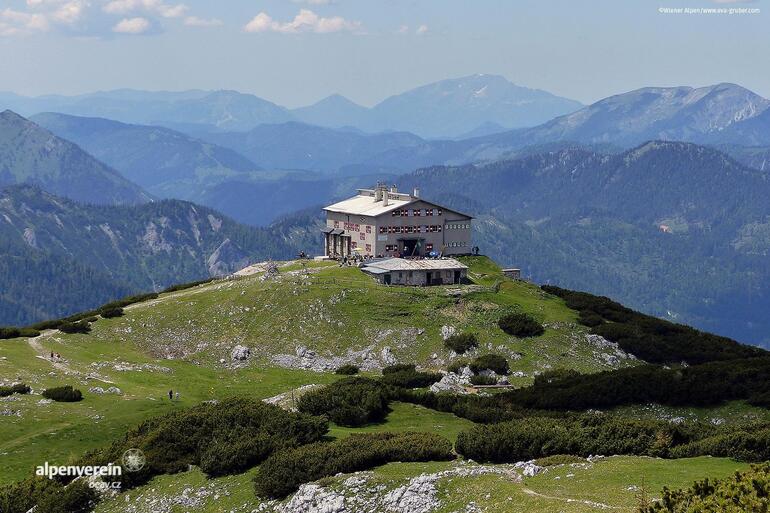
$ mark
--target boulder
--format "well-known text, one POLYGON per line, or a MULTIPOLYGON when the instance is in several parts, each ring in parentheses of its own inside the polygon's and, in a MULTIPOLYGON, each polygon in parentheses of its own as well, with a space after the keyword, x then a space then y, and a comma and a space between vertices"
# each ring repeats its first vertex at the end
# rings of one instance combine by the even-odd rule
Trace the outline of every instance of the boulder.
POLYGON ((231 356, 232 360, 237 360, 242 361, 247 360, 250 356, 250 348, 240 345, 236 345, 231 352, 231 356))
POLYGON ((456 328, 452 326, 444 325, 441 329, 441 333, 443 340, 446 340, 452 336, 456 334, 456 328))

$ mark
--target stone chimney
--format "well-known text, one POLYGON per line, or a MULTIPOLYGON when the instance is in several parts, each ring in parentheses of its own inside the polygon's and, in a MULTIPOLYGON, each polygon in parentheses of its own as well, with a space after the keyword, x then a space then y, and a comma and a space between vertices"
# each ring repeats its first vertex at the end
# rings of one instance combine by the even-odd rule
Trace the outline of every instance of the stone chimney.
POLYGON ((412 196, 415 198, 419 198, 420 196, 420 189, 417 187, 415 187, 413 191, 413 192, 412 196))
POLYGON ((397 186, 394 184, 393 184, 390 189, 390 192, 395 194, 396 193, 398 192, 397 186))

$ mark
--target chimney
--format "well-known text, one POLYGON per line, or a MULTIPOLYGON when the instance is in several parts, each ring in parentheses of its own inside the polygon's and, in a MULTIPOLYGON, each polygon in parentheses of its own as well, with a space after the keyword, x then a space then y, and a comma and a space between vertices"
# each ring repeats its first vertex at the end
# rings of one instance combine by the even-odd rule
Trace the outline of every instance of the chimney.
POLYGON ((383 193, 382 189, 379 184, 378 184, 375 189, 375 197, 374 202, 382 201, 383 197, 383 193))
POLYGON ((419 198, 420 196, 420 189, 417 187, 415 187, 413 191, 413 192, 412 196, 415 198, 419 198))
POLYGON ((383 206, 388 206, 389 204, 389 195, 386 189, 384 192, 383 190, 383 206))
POLYGON ((398 192, 397 187, 394 183, 391 187, 390 192, 395 194, 396 193, 398 192))

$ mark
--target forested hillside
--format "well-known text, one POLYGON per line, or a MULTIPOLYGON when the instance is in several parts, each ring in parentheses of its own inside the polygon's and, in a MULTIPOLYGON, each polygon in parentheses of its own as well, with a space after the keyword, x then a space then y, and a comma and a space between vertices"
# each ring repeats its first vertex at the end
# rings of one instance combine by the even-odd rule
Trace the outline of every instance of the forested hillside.
POLYGON ((130 207, 87 206, 57 197, 30 186, 14 186, 0 190, 0 292, 3 306, 0 324, 23 324, 88 308, 131 292, 156 290, 177 283, 230 273, 253 262, 273 258, 285 258, 295 253, 281 235, 271 230, 243 226, 210 209, 183 201, 169 200, 130 207))
POLYGON ((29 184, 38 185, 50 192, 79 201, 96 204, 134 204, 150 201, 152 197, 136 185, 74 144, 58 137, 32 122, 10 111, 0 112, 0 186, 15 184, 29 184))

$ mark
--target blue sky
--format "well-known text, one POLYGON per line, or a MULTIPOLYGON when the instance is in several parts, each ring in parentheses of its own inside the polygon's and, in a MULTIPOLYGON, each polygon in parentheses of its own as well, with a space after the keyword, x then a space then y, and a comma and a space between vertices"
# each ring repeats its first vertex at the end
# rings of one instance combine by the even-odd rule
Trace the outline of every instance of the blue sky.
POLYGON ((588 103, 612 94, 650 85, 701 85, 734 81, 770 98, 770 0, 206 0, 0 0, 0 90, 32 95, 51 93, 70 94, 125 87, 156 90, 234 89, 255 94, 290 107, 311 103, 334 92, 370 106, 385 97, 432 81, 476 73, 497 73, 520 85, 539 88, 588 103), (661 13, 661 8, 754 9, 758 14, 661 13))

